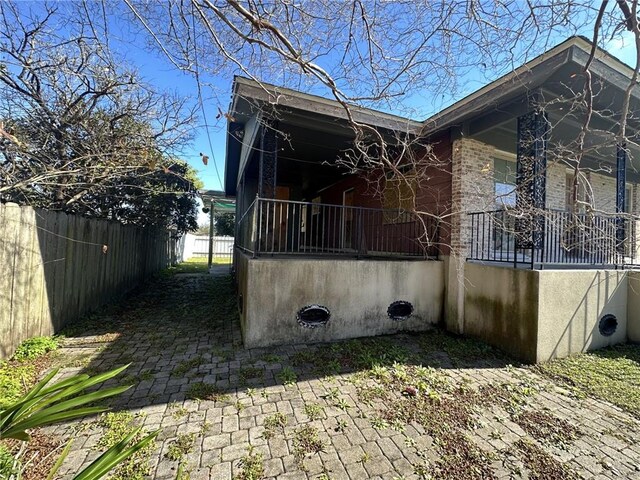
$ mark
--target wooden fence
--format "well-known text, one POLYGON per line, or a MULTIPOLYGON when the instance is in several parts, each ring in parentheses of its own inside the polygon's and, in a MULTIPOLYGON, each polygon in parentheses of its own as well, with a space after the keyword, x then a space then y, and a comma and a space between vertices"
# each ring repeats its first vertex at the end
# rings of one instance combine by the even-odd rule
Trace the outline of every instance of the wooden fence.
POLYGON ((0 205, 0 359, 9 357, 22 341, 32 336, 49 335, 59 331, 62 327, 130 290, 151 275, 175 262, 175 241, 166 231, 122 225, 116 222, 92 219, 9 204, 0 205))

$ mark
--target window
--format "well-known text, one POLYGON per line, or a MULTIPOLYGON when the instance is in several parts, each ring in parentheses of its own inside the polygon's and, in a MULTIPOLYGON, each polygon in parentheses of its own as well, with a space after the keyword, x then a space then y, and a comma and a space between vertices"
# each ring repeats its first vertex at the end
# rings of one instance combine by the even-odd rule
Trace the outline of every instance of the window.
POLYGON ((505 159, 496 158, 494 161, 494 183, 495 187, 494 191, 496 204, 500 207, 513 207, 516 203, 516 194, 515 190, 516 186, 516 163, 505 159))
POLYGON ((415 210, 416 200, 419 185, 415 170, 406 167, 399 169, 401 174, 398 178, 392 173, 387 174, 383 195, 383 208, 385 209, 383 221, 384 224, 406 223, 412 221, 411 212, 415 210))
POLYGON ((633 188, 631 184, 626 184, 625 193, 625 199, 624 212, 627 213, 633 213, 633 188))

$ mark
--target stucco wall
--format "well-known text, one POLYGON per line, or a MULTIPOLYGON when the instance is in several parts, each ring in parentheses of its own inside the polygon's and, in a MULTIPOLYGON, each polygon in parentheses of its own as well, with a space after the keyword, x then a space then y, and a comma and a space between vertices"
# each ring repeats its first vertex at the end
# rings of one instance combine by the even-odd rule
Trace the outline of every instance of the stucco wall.
POLYGON ((628 324, 627 329, 628 341, 636 343, 640 343, 640 271, 628 272, 627 310, 627 320, 628 324))
POLYGON ((444 294, 444 282, 443 263, 439 261, 391 261, 316 259, 249 259, 245 257, 240 263, 244 264, 246 283, 239 282, 245 305, 242 317, 244 344, 246 348, 259 347, 281 344, 318 342, 407 331, 419 331, 427 329, 441 320, 444 294), (303 306, 320 303, 331 311, 331 319, 327 325, 313 329, 301 327, 296 320, 296 314, 303 306), (400 322, 392 320, 387 315, 388 305, 397 300, 410 301, 415 308, 411 318, 400 322))
POLYGON ((536 271, 492 266, 470 263, 465 265, 464 308, 464 334, 479 338, 526 362, 535 362, 538 330, 538 276, 536 271))
POLYGON ((544 270, 540 271, 467 263, 465 270, 465 290, 464 333, 480 338, 489 343, 526 362, 544 362, 554 358, 625 342, 628 334, 630 339, 640 336, 640 301, 640 275, 636 281, 638 288, 634 294, 630 293, 628 278, 640 274, 608 270, 544 270), (618 320, 618 327, 613 335, 606 337, 600 334, 598 324, 604 314, 614 314, 618 320))
POLYGON ((608 270, 577 270, 555 271, 548 270, 536 272, 539 278, 538 323, 538 336, 537 357, 538 361, 546 361, 550 359, 624 342, 627 336, 627 272, 608 270), (599 321, 604 314, 614 314, 618 320, 618 327, 615 333, 608 337, 601 335, 598 328, 599 321))

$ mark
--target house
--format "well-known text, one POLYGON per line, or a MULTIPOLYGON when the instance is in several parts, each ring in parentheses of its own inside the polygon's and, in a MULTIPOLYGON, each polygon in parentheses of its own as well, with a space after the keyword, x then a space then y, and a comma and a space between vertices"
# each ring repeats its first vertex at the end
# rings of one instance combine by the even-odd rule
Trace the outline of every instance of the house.
MULTIPOLYGON (((419 331, 441 323, 452 332, 479 337, 525 361, 536 362, 630 340, 640 342, 640 277, 636 234, 640 151, 633 141, 621 145, 615 133, 632 69, 598 48, 591 65, 594 86, 593 113, 582 149, 576 148, 586 113, 577 95, 585 89, 583 70, 592 50, 588 39, 575 36, 422 122, 353 106, 354 120, 374 127, 386 137, 410 136, 429 146, 424 154, 438 160, 423 169, 414 195, 405 195, 395 177, 382 177, 382 190, 365 175, 348 173, 339 163, 354 142, 342 105, 334 101, 285 88, 262 85, 242 77, 235 78, 228 126, 225 193, 236 197, 236 243, 234 263, 245 347, 302 342, 316 342, 405 331, 419 331), (582 151, 579 174, 575 175, 576 151, 582 151)), ((640 92, 633 90, 630 111, 640 110, 640 92)), ((629 130, 640 131, 637 119, 630 115, 629 130)))

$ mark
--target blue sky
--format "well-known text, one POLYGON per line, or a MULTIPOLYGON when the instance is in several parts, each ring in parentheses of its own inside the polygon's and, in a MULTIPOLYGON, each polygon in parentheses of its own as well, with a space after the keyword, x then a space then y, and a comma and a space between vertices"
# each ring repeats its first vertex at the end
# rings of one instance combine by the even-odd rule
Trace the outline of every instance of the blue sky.
MULTIPOLYGON (((217 90, 216 95, 211 95, 210 86, 205 86, 203 91, 211 148, 207 132, 201 117, 200 126, 196 133, 195 140, 191 148, 184 153, 183 158, 191 164, 197 171, 206 188, 219 190, 224 189, 219 180, 224 180, 225 142, 226 119, 215 119, 219 106, 224 112, 228 108, 232 78, 208 79, 209 84, 214 86, 217 90), (209 156, 209 164, 205 167, 199 155, 200 151, 209 156), (226 103, 222 103, 226 95, 226 103), (216 166, 220 175, 216 174, 216 166)), ((165 60, 140 50, 136 52, 131 51, 129 57, 149 82, 163 88, 175 89, 182 94, 197 98, 197 87, 195 79, 191 76, 178 71, 165 60)), ((634 59, 634 49, 630 40, 625 42, 619 41, 611 42, 608 46, 610 52, 630 65, 634 59)), ((484 82, 470 81, 464 92, 457 96, 461 97, 483 86, 484 82)), ((425 100, 417 93, 415 96, 407 100, 408 106, 425 100)), ((444 99, 444 104, 458 99, 444 99)))
MULTIPOLYGON (((226 118, 215 119, 219 109, 226 111, 229 105, 231 84, 233 79, 230 77, 202 78, 204 105, 208 128, 205 127, 200 109, 200 126, 195 132, 195 142, 183 153, 182 158, 190 163, 197 171, 206 189, 223 190, 224 177, 226 118), (209 157, 209 163, 205 167, 200 156, 200 151, 209 157)), ((196 80, 191 76, 178 71, 167 59, 156 53, 150 53, 139 39, 128 39, 126 32, 119 32, 122 36, 118 42, 121 52, 132 65, 137 68, 147 82, 162 89, 174 90, 180 94, 191 97, 196 101, 198 91, 196 80)), ((465 81, 464 88, 455 95, 448 98, 444 97, 436 100, 426 98, 418 92, 403 100, 403 106, 420 112, 417 119, 423 118, 483 86, 487 81, 472 73, 465 81)), ((607 42, 606 47, 609 52, 629 64, 633 63, 635 54, 631 35, 624 35, 620 38, 607 42)), ((559 36, 557 43, 565 39, 559 36)), ((312 92, 322 94, 324 92, 312 92)))

